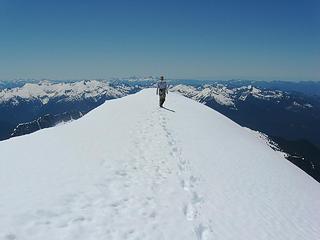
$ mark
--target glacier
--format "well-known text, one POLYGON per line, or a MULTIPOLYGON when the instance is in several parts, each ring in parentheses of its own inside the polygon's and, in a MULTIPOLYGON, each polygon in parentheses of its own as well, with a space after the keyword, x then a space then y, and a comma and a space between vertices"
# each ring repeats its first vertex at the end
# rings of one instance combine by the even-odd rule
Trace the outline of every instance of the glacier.
POLYGON ((159 108, 155 89, 145 89, 136 94, 109 101, 77 120, 66 124, 0 142, 0 239, 10 240, 19 239, 29 240, 92 239, 230 239, 299 239, 318 240, 320 235, 320 185, 308 175, 285 159, 283 153, 271 149, 263 135, 240 126, 221 114, 191 99, 186 98, 176 93, 169 93, 165 104, 168 109, 159 108))

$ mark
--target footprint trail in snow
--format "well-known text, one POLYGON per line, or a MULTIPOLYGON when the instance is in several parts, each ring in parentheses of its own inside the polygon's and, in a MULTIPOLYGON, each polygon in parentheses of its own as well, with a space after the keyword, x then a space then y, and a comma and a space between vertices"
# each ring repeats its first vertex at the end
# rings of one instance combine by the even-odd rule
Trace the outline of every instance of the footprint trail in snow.
POLYGON ((166 233, 161 230, 163 222, 170 222, 170 215, 173 213, 181 216, 180 223, 175 222, 170 224, 190 225, 193 230, 181 235, 191 236, 194 235, 194 239, 209 239, 207 223, 197 219, 201 212, 201 204, 203 200, 196 191, 196 185, 197 177, 192 175, 189 163, 183 159, 181 153, 182 149, 178 147, 177 141, 167 125, 167 113, 162 109, 155 108, 146 120, 143 116, 135 123, 135 127, 130 130, 129 138, 132 143, 131 147, 123 150, 127 158, 122 160, 118 165, 109 164, 107 159, 102 159, 100 163, 105 172, 105 177, 85 192, 81 192, 64 197, 62 205, 48 210, 38 210, 25 217, 30 221, 23 221, 18 233, 6 233, 4 240, 16 239, 20 236, 25 236, 25 239, 31 239, 46 238, 46 234, 54 233, 66 239, 99 239, 103 237, 110 239, 148 239, 151 232, 160 239, 165 236, 172 234, 172 238, 180 235, 176 233, 166 233), (133 223, 130 225, 125 225, 128 221, 133 223), (145 190, 141 194, 141 187, 145 190), (173 205, 167 205, 172 201, 173 205))

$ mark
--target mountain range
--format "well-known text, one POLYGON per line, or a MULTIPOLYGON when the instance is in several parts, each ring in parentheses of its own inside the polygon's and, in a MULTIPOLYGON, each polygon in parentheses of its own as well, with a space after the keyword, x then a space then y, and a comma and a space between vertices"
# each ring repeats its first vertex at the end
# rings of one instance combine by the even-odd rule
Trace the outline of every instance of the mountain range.
MULTIPOLYGON (((173 80, 169 80, 170 92, 178 92, 183 95, 206 105, 211 108, 216 110, 241 125, 268 135, 271 141, 279 148, 288 153, 287 159, 301 168, 320 182, 320 129, 319 125, 320 119, 320 96, 316 94, 318 83, 301 82, 301 89, 299 83, 266 82, 237 80, 225 81, 173 80)), ((140 78, 135 76, 123 79, 71 81, 66 82, 45 80, 37 82, 33 80, 29 82, 18 81, 16 84, 24 83, 19 87, 10 88, 10 84, 0 91, 0 140, 31 133, 38 130, 77 119, 108 100, 122 97, 139 91, 144 88, 148 88, 154 86, 157 80, 153 77, 140 78)))
POLYGON ((41 81, 37 83, 26 83, 21 87, 11 88, 7 88, 0 91, 0 140, 8 138, 12 136, 22 135, 43 128, 53 126, 58 123, 67 119, 76 119, 108 100, 121 97, 139 91, 141 87, 122 84, 113 84, 104 81, 88 80, 73 82, 62 82, 58 83, 46 81, 41 81))

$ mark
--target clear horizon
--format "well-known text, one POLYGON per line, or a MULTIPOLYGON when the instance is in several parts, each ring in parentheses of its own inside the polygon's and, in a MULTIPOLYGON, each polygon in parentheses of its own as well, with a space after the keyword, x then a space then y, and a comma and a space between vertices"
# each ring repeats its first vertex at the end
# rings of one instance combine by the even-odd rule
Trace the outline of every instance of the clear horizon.
MULTIPOLYGON (((165 78, 166 80, 183 81, 257 81, 274 82, 278 81, 287 82, 297 82, 295 83, 302 82, 320 82, 320 80, 308 79, 301 80, 297 79, 279 79, 273 78, 275 79, 257 78, 165 78)), ((54 81, 60 82, 58 81, 65 82, 72 82, 88 80, 106 81, 110 81, 115 79, 124 80, 133 77, 142 78, 146 78, 149 76, 126 76, 118 77, 114 76, 116 77, 96 78, 85 78, 71 79, 67 79, 59 78, 61 79, 41 78, 28 78, 6 79, 0 79, 0 81, 5 82, 24 81, 28 82, 29 81, 34 81, 38 82, 43 81, 51 81, 56 82, 54 81)), ((152 75, 152 77, 159 78, 160 74, 159 76, 152 75)))
POLYGON ((19 0, 0 0, 0 30, 3 34, 0 39, 0 80, 29 79, 57 79, 61 80, 106 79, 113 77, 161 75, 174 79, 204 79, 221 80, 236 79, 302 81, 320 81, 320 2, 315 0, 300 1, 296 0, 260 1, 245 0, 240 2, 235 0, 219 1, 171 1, 165 0, 160 2, 143 0, 137 1, 124 0, 120 1, 63 1, 59 0, 47 2, 36 0, 25 1, 19 0))

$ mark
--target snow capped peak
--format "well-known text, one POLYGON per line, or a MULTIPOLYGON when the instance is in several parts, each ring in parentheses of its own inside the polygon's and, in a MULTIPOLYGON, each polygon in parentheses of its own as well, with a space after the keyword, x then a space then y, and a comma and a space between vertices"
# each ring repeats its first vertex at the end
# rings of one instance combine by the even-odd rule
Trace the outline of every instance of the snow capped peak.
POLYGON ((181 92, 184 96, 190 97, 195 100, 199 101, 204 102, 208 101, 209 99, 213 99, 218 103, 222 105, 231 106, 235 106, 234 102, 232 97, 233 91, 229 89, 222 85, 212 86, 214 85, 204 85, 203 88, 197 88, 180 84, 171 88, 171 91, 181 92))
POLYGON ((175 91, 176 92, 182 93, 186 96, 189 97, 193 97, 198 94, 198 90, 195 87, 187 85, 186 85, 181 84, 177 85, 171 88, 171 91, 175 91))
POLYGON ((50 80, 44 79, 38 82, 40 83, 37 84, 42 85, 50 85, 52 82, 50 80))
POLYGON ((232 107, 233 109, 237 109, 236 103, 238 100, 242 101, 246 101, 248 96, 264 100, 276 99, 280 99, 284 97, 284 93, 282 91, 274 90, 275 91, 267 90, 263 90, 255 87, 251 85, 235 88, 231 88, 225 85, 217 83, 219 84, 205 84, 201 87, 195 88, 191 86, 183 85, 178 85, 172 88, 172 91, 180 92, 185 96, 193 98, 193 99, 203 103, 207 103, 209 101, 213 100, 220 105, 232 107))
POLYGON ((154 89, 147 89, 138 93, 117 100, 109 101, 79 119, 68 124, 0 142, 0 193, 1 233, 4 239, 48 240, 59 239, 201 239, 278 239, 299 239, 318 240, 320 231, 320 215, 317 207, 320 196, 319 184, 284 158, 284 154, 271 149, 266 142, 265 136, 240 126, 224 116, 192 100, 170 92, 164 105, 168 108, 158 108, 154 89))
POLYGON ((22 87, 18 88, 0 90, 0 103, 7 102, 13 103, 17 102, 21 99, 28 101, 40 100, 44 104, 48 103, 49 99, 54 98, 63 98, 67 101, 71 101, 82 97, 87 98, 93 98, 98 97, 102 95, 109 95, 110 97, 117 98, 126 95, 125 88, 120 86, 119 88, 112 87, 109 83, 104 81, 90 80, 82 80, 84 81, 54 83, 44 80, 38 83, 27 83, 22 87))
POLYGON ((132 77, 119 78, 115 78, 112 80, 120 81, 137 82, 153 82, 158 80, 158 78, 153 76, 143 76, 145 77, 139 76, 130 76, 132 77))

